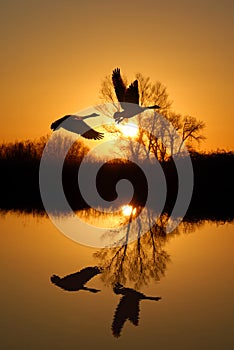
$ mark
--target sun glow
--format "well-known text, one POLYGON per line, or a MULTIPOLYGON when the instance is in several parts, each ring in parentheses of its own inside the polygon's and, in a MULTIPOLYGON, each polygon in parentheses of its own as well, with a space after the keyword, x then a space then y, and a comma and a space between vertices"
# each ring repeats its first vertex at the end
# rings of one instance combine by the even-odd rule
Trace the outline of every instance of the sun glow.
POLYGON ((136 208, 134 208, 130 205, 126 205, 122 206, 122 212, 124 216, 128 216, 133 215, 136 213, 136 208))
POLYGON ((126 138, 127 137, 133 138, 137 136, 139 130, 137 125, 132 123, 127 123, 119 126, 120 130, 126 138))

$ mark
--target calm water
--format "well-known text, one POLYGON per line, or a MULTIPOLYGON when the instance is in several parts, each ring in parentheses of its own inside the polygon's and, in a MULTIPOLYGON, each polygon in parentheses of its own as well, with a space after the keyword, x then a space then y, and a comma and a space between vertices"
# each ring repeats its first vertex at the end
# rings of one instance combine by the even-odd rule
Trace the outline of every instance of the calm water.
POLYGON ((54 349, 58 350, 67 349, 153 349, 231 349, 234 345, 234 256, 233 252, 234 242, 234 224, 218 225, 214 223, 204 222, 197 226, 181 227, 177 234, 171 234, 166 237, 158 237, 150 244, 150 237, 143 237, 140 243, 125 249, 96 249, 80 245, 61 234, 48 218, 22 214, 9 213, 0 217, 1 237, 1 349, 54 349), (106 268, 105 272, 98 274, 88 281, 86 286, 100 291, 96 293, 85 290, 69 292, 51 283, 50 277, 55 274, 61 277, 74 273, 84 268, 102 264, 106 268), (113 289, 112 284, 119 280, 124 286, 113 289), (161 297, 158 301, 143 298, 144 296, 161 297))

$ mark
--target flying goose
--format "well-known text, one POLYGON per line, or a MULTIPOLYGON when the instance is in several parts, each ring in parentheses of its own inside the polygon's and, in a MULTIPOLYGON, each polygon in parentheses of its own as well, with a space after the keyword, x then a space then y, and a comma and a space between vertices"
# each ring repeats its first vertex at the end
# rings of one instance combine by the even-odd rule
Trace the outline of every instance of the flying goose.
POLYGON ((123 110, 122 112, 115 112, 113 116, 116 122, 119 123, 125 118, 130 118, 148 109, 158 109, 161 107, 157 105, 146 107, 141 107, 139 104, 139 99, 138 80, 136 80, 127 88, 124 83, 121 77, 119 67, 113 70, 112 76, 112 80, 117 98, 123 110))
POLYGON ((91 139, 98 140, 102 139, 104 136, 104 134, 97 131, 93 129, 84 122, 84 118, 85 119, 98 116, 97 112, 91 114, 83 117, 75 115, 66 115, 63 117, 55 121, 51 124, 51 129, 54 131, 59 129, 60 128, 79 134, 83 137, 87 139, 91 139))
POLYGON ((99 290, 92 288, 85 287, 86 282, 87 282, 92 278, 103 271, 100 268, 96 266, 91 266, 93 267, 87 267, 75 273, 64 276, 66 277, 60 278, 60 277, 56 275, 52 275, 50 279, 52 283, 61 288, 68 291, 73 291, 86 290, 95 293, 99 292, 101 290, 99 290))
POLYGON ((140 306, 140 300, 150 300, 159 301, 162 297, 154 297, 148 296, 131 288, 125 288, 121 283, 116 283, 113 288, 114 294, 122 294, 120 301, 115 311, 112 324, 112 332, 113 336, 118 337, 121 335, 121 331, 123 327, 126 320, 129 320, 133 325, 138 326, 139 322, 140 306))

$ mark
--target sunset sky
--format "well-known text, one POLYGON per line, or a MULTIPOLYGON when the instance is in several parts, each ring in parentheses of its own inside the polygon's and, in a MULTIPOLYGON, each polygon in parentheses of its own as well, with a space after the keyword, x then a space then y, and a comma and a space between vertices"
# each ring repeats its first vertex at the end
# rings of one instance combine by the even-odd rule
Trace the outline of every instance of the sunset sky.
POLYGON ((162 0, 126 1, 121 0, 114 2, 107 0, 92 1, 70 0, 3 0, 0 5, 1 47, 1 118, 0 141, 12 141, 24 139, 33 139, 50 133, 50 123, 60 117, 100 103, 99 92, 102 79, 118 66, 131 82, 137 72, 150 77, 153 82, 158 80, 167 86, 170 99, 173 100, 173 109, 183 114, 190 114, 206 123, 205 135, 207 139, 200 148, 206 150, 214 150, 218 148, 230 150, 234 150, 234 127, 233 108, 234 74, 233 66, 234 58, 234 2, 230 0, 162 0))

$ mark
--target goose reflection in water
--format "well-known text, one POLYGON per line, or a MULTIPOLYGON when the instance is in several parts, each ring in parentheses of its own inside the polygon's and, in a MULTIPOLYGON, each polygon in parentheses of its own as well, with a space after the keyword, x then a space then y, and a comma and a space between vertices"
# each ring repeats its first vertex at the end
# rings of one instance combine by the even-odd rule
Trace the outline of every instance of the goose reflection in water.
POLYGON ((97 266, 93 266, 95 267, 87 267, 83 269, 78 272, 71 274, 68 275, 62 278, 56 275, 52 275, 51 278, 51 282, 57 286, 67 291, 74 291, 85 290, 90 292, 95 293, 99 292, 101 290, 86 287, 85 284, 91 279, 102 272, 102 269, 97 266))
POLYGON ((125 288, 121 283, 116 283, 113 289, 115 294, 121 294, 124 296, 120 300, 115 312, 112 324, 112 332, 115 337, 119 337, 121 335, 121 331, 127 319, 132 322, 132 324, 136 326, 139 324, 140 302, 142 300, 150 300, 159 301, 162 297, 155 297, 147 296, 142 293, 135 290, 131 288, 125 288))

